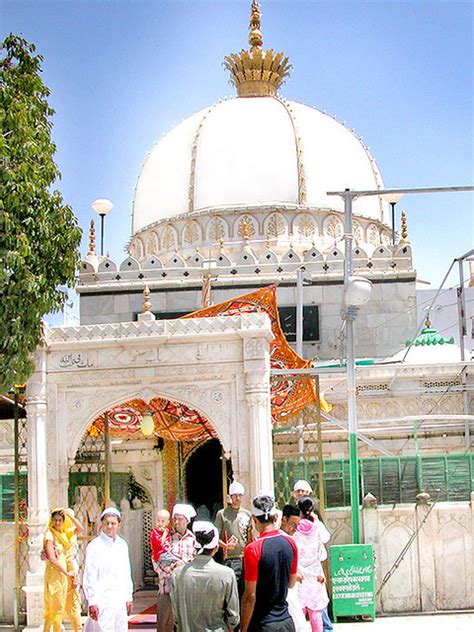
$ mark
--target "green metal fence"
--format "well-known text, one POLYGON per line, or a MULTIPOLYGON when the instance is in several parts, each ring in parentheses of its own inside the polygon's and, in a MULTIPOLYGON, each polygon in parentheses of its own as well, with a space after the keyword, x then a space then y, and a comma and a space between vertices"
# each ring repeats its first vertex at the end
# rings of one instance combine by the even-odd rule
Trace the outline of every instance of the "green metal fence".
MULTIPOLYGON (((417 494, 423 490, 439 501, 459 501, 470 500, 470 495, 474 488, 474 453, 465 455, 454 455, 395 457, 375 457, 359 459, 361 500, 369 492, 375 496, 379 504, 407 503, 415 502, 417 494)), ((294 482, 299 479, 308 480, 314 490, 318 490, 318 465, 315 459, 293 461, 288 459, 280 459, 274 462, 275 492, 280 504, 291 500, 294 482)), ((349 459, 329 459, 324 461, 325 507, 332 508, 350 506, 349 459)))

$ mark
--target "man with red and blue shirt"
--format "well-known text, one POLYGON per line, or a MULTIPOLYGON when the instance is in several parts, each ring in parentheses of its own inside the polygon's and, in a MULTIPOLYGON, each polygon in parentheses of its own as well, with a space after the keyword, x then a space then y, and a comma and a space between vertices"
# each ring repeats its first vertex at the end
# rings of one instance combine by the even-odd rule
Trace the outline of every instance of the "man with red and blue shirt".
POLYGON ((285 534, 275 528, 277 513, 273 496, 263 493, 253 498, 252 513, 254 525, 259 534, 259 538, 246 546, 244 552, 244 570, 245 588, 242 601, 241 624, 241 632, 268 632, 272 631, 287 632, 295 632, 293 620, 289 613, 286 599, 288 588, 294 586, 296 579, 298 556, 295 542, 285 534))

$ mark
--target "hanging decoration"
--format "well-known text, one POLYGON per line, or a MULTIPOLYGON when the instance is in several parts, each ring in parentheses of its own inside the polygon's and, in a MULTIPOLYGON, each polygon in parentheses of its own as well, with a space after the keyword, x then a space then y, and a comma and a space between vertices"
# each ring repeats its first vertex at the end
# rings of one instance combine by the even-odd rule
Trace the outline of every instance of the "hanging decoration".
MULTIPOLYGON (((149 402, 139 399, 130 400, 99 415, 87 431, 89 435, 98 436, 104 432, 105 415, 107 415, 111 435, 142 433, 148 436, 154 434, 168 440, 197 442, 217 436, 213 427, 204 415, 182 403, 158 397, 149 402)), ((256 291, 198 311, 183 317, 188 318, 209 317, 256 312, 265 312, 270 318, 274 338, 270 344, 270 367, 280 369, 311 368, 311 361, 300 357, 287 342, 280 323, 276 300, 276 286, 270 286, 256 291)), ((278 376, 271 379, 271 413, 273 423, 280 424, 297 414, 307 405, 316 402, 316 388, 313 380, 278 376)), ((324 398, 320 397, 321 409, 328 413, 332 407, 324 398)))
MULTIPOLYGON (((311 368, 311 360, 306 360, 300 357, 291 347, 288 343, 281 327, 276 298, 276 286, 272 285, 208 308, 205 308, 182 317, 183 318, 198 318, 228 315, 235 315, 252 312, 265 312, 270 318, 274 338, 270 345, 271 356, 270 360, 271 368, 280 369, 311 368)), ((316 401, 316 389, 313 380, 305 379, 290 379, 283 377, 273 377, 271 383, 271 406, 272 422, 280 423, 297 414, 307 405, 316 401)), ((332 407, 324 398, 320 398, 321 409, 328 413, 332 407)))
POLYGON ((146 436, 157 435, 166 439, 184 441, 198 441, 217 436, 212 426, 205 416, 183 404, 169 400, 165 398, 158 397, 153 399, 148 403, 141 399, 130 400, 99 415, 89 428, 87 433, 91 436, 99 436, 104 432, 106 415, 109 423, 109 431, 111 435, 134 434, 140 432, 146 436))

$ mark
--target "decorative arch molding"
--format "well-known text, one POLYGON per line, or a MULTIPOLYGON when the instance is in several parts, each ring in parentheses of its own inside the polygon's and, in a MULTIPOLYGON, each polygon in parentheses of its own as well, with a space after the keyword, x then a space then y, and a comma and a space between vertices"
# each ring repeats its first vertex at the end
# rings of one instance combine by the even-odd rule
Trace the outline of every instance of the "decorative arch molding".
POLYGON ((267 216, 264 222, 264 232, 267 238, 275 240, 278 240, 289 234, 289 227, 286 218, 282 213, 278 212, 274 212, 267 216))
POLYGON ((229 238, 229 226, 226 220, 219 216, 213 216, 208 222, 206 226, 206 237, 207 241, 217 243, 221 240, 225 240, 229 238))
POLYGON ((151 231, 146 240, 145 251, 145 256, 156 255, 159 251, 159 239, 157 233, 153 231, 151 231))
POLYGON ((309 213, 301 213, 295 217, 292 223, 292 234, 301 241, 311 241, 319 235, 319 225, 315 218, 309 213))
POLYGON ((117 407, 127 402, 138 399, 149 400, 155 397, 161 397, 177 402, 197 411, 207 419, 214 429, 225 450, 230 450, 230 437, 224 426, 229 423, 229 418, 223 409, 225 399, 231 397, 228 383, 215 386, 201 387, 193 383, 176 385, 164 384, 156 385, 151 389, 132 389, 125 387, 121 389, 114 386, 107 389, 101 388, 94 389, 92 385, 87 389, 88 395, 85 399, 83 392, 68 392, 65 397, 67 409, 71 411, 67 424, 67 433, 70 438, 67 451, 68 459, 74 459, 81 442, 90 427, 98 417, 106 411, 117 407))

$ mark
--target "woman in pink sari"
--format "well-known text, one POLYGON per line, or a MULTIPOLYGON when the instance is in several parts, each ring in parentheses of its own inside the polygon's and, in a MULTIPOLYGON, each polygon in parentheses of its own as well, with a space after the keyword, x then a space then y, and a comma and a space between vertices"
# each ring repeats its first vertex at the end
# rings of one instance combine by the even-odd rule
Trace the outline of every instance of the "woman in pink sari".
POLYGON ((312 632, 323 632, 322 610, 326 607, 329 601, 321 561, 322 551, 324 547, 321 539, 318 521, 314 514, 314 502, 308 495, 299 500, 298 505, 301 513, 301 517, 294 536, 298 549, 299 556, 298 573, 301 578, 298 588, 298 598, 304 613, 308 615, 311 626, 312 632))

